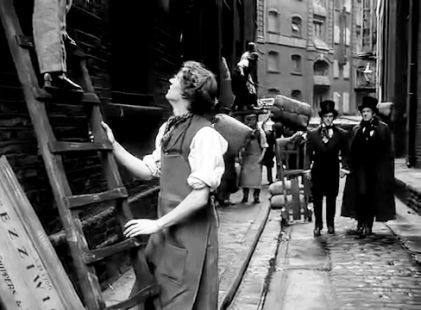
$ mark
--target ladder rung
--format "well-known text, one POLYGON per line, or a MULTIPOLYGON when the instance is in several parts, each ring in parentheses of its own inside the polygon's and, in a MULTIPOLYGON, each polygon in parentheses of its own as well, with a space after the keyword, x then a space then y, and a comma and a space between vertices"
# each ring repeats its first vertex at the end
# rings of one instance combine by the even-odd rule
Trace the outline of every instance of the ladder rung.
POLYGON ((111 144, 107 141, 101 142, 71 142, 57 141, 48 143, 50 151, 55 154, 60 153, 74 152, 81 151, 111 151, 113 148, 111 144))
POLYGON ((84 254, 84 259, 87 265, 96 262, 105 258, 109 256, 126 250, 145 245, 145 243, 141 241, 136 238, 130 238, 115 244, 102 248, 89 251, 84 254))
POLYGON ((67 207, 72 209, 75 208, 79 208, 93 203, 97 203, 110 200, 122 198, 127 198, 128 196, 126 189, 124 187, 121 187, 106 191, 100 193, 88 194, 69 196, 65 198, 65 202, 67 203, 67 207))
POLYGON ((58 104, 61 102, 68 104, 99 104, 100 100, 95 93, 85 92, 84 93, 68 91, 57 91, 53 94, 43 90, 37 93, 36 98, 38 100, 46 102, 46 103, 51 102, 58 104))
POLYGON ((110 306, 105 309, 109 310, 128 309, 133 307, 136 305, 143 303, 147 299, 150 297, 156 296, 160 291, 160 287, 156 284, 152 284, 137 292, 134 296, 130 297, 126 300, 120 302, 116 304, 110 306))

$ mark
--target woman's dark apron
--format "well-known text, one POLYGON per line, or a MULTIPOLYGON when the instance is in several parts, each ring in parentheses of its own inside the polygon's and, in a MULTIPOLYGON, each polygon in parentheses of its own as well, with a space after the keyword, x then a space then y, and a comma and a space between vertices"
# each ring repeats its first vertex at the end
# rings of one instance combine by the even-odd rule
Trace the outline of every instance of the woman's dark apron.
POLYGON ((238 186, 248 188, 260 189, 262 184, 262 165, 259 161, 262 153, 262 149, 260 143, 259 138, 253 137, 249 142, 243 155, 243 161, 240 174, 240 181, 238 186))
MULTIPOLYGON (((161 309, 182 310, 196 309, 205 310, 212 310, 217 309, 218 297, 218 269, 217 265, 218 253, 217 232, 215 212, 213 205, 209 204, 181 222, 151 236, 146 251, 146 256, 161 290, 159 301, 161 309)), ((211 124, 205 119, 194 115, 193 118, 178 126, 174 131, 166 147, 162 149, 160 188, 158 207, 158 216, 161 217, 175 208, 192 190, 188 184, 187 179, 191 172, 188 160, 191 142, 196 133, 202 128, 211 124)))

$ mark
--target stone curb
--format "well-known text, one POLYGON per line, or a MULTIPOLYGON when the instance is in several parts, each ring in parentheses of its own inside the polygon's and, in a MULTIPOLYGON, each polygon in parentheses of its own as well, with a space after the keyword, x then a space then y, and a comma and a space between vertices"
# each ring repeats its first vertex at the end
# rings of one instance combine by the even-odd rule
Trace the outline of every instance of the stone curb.
POLYGON ((218 309, 223 310, 229 306, 233 299, 240 285, 256 247, 259 239, 262 233, 267 221, 268 217, 270 213, 270 205, 268 200, 263 203, 260 213, 258 217, 257 217, 252 229, 247 233, 253 240, 250 247, 248 249, 246 256, 236 274, 231 284, 229 289, 219 304, 218 309), (260 219, 260 223, 256 222, 260 219))
POLYGON ((413 235, 403 236, 399 232, 399 227, 398 225, 390 224, 385 223, 385 226, 391 231, 393 235, 397 237, 402 247, 406 249, 411 255, 411 256, 415 263, 420 264, 421 264, 421 235, 413 235))
POLYGON ((264 304, 270 282, 272 275, 276 268, 275 264, 279 246, 283 238, 283 233, 280 228, 280 210, 271 210, 266 224, 261 235, 258 243, 249 263, 248 267, 245 273, 237 291, 228 309, 237 310, 241 310, 245 308, 251 308, 255 306, 255 310, 261 310, 264 304))

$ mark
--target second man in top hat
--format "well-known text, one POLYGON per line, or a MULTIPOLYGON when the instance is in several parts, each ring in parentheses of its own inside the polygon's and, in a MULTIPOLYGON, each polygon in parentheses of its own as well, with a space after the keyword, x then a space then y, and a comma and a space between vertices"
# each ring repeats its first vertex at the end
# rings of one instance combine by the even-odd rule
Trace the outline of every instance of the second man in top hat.
POLYGON ((316 128, 308 133, 308 155, 310 167, 310 171, 307 175, 311 180, 311 189, 313 200, 315 219, 314 237, 320 236, 323 225, 322 211, 323 209, 323 197, 326 197, 326 222, 329 234, 334 234, 335 230, 334 225, 334 220, 336 205, 336 198, 338 194, 339 184, 339 175, 344 176, 346 172, 340 170, 340 166, 339 153, 345 153, 347 144, 346 132, 333 124, 334 119, 339 115, 335 107, 335 102, 331 100, 325 100, 320 103, 321 110, 318 112, 322 123, 316 128))

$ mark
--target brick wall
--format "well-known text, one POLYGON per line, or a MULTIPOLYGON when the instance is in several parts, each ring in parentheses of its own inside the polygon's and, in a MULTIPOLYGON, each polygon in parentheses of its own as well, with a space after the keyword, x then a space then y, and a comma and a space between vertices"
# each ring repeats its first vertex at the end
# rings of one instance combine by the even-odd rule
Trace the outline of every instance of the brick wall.
MULTIPOLYGON (((38 150, 36 139, 13 61, 9 51, 3 29, 0 22, 0 53, 2 57, 2 64, 0 68, 0 154, 7 157, 18 179, 49 236, 59 236, 62 229, 43 162, 38 150)), ((87 54, 87 63, 95 89, 103 103, 111 102, 110 63, 110 50, 108 16, 108 1, 104 0, 76 1, 68 16, 68 31, 87 54)), ((104 179, 101 173, 101 163, 96 153, 85 156, 72 157, 68 156, 63 159, 74 194, 85 192, 97 192, 105 189, 104 179)), ((50 104, 47 109, 50 115, 56 137, 64 140, 81 141, 88 139, 88 129, 86 123, 87 114, 81 106, 68 107, 64 110, 50 104)), ((112 213, 106 211, 100 214, 95 221, 91 221, 84 228, 89 244, 101 244, 115 238, 119 231, 112 213)), ((101 284, 105 284, 124 270, 126 260, 120 255, 98 264, 97 268, 101 284)), ((123 179, 131 196, 156 186, 156 181, 144 182, 135 179, 122 168, 123 179)), ((133 203, 139 216, 153 217, 155 215, 156 193, 133 203)), ((29 1, 16 8, 25 34, 31 35, 31 25, 32 3, 29 1)), ((58 254, 71 278, 75 279, 66 245, 60 241, 54 243, 58 254)), ((82 215, 84 223, 99 213, 99 209, 94 209, 82 215)), ((62 237, 54 240, 63 240, 62 237)))

